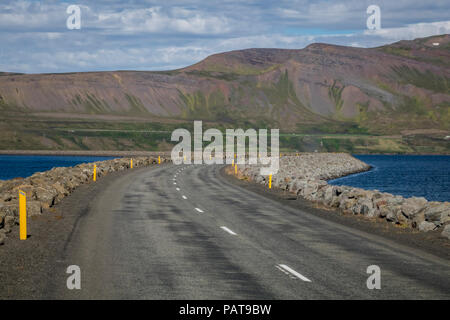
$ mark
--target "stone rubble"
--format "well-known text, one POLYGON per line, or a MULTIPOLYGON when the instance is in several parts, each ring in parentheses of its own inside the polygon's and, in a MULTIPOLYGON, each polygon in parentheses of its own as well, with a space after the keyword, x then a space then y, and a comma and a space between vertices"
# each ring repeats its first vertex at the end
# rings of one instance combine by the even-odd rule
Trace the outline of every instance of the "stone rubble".
MULTIPOLYGON (((366 190, 354 187, 329 185, 326 181, 347 175, 370 170, 370 166, 348 154, 340 153, 302 153, 298 155, 287 155, 280 157, 280 169, 272 178, 272 186, 296 194, 297 196, 328 207, 335 208, 344 213, 364 216, 370 218, 381 218, 391 223, 402 226, 417 229, 424 232, 443 229, 442 236, 449 239, 450 227, 450 202, 444 202, 428 201, 422 197, 405 198, 376 190, 366 190)), ((260 176, 260 165, 238 164, 239 175, 257 183, 268 185, 268 176, 260 176)))

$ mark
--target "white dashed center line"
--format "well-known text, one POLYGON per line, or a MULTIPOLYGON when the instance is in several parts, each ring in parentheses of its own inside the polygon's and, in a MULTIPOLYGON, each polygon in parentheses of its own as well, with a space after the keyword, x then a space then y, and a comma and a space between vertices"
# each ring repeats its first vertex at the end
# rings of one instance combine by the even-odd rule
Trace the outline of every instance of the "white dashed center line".
POLYGON ((276 266, 279 270, 289 275, 307 282, 312 282, 309 279, 297 272, 288 266, 283 264, 280 264, 276 266))
POLYGON ((200 213, 203 213, 204 211, 198 208, 196 208, 194 209, 200 213))
POLYGON ((180 191, 180 188, 177 187, 176 190, 179 191, 180 191))
POLYGON ((228 228, 224 226, 221 226, 220 228, 232 235, 237 235, 237 234, 228 228))
POLYGON ((172 183, 175 185, 176 185, 176 182, 172 183))
POLYGON ((183 199, 187 199, 187 197, 183 195, 182 196, 183 199))

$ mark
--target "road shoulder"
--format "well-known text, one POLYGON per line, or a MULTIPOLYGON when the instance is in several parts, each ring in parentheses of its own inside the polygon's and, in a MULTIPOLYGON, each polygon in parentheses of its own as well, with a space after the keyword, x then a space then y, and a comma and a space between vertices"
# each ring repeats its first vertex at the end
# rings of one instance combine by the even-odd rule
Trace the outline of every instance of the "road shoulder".
POLYGON ((55 274, 55 270, 64 258, 67 246, 81 217, 89 212, 91 206, 95 203, 95 199, 100 196, 103 190, 118 180, 129 174, 135 174, 152 169, 152 166, 112 173, 96 181, 98 182, 80 185, 75 191, 49 210, 45 210, 42 215, 29 218, 28 225, 29 238, 25 241, 19 241, 19 228, 15 227, 8 235, 5 245, 0 246, 0 299, 42 299, 48 297, 51 285, 57 276, 62 281, 67 278, 66 274, 55 274))

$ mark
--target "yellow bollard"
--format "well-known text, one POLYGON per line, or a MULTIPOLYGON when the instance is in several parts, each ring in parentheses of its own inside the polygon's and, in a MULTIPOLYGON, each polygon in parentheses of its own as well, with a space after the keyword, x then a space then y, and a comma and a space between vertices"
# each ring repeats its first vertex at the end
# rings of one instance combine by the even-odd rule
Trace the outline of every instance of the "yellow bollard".
POLYGON ((26 240, 27 238, 27 223, 26 202, 26 193, 20 190, 19 191, 19 214, 20 234, 20 240, 26 240))
POLYGON ((237 175, 237 165, 234 166, 235 170, 235 175, 237 175))
POLYGON ((130 162, 130 168, 133 169, 133 159, 131 159, 130 162))
POLYGON ((93 180, 95 183, 96 179, 96 165, 94 165, 93 176, 93 180))
POLYGON ((160 156, 158 156, 158 164, 162 163, 161 162, 160 156))
POLYGON ((232 159, 232 165, 234 168, 234 159, 232 159))
POLYGON ((269 177, 269 189, 271 189, 272 179, 272 174, 270 174, 269 177))
POLYGON ((187 156, 184 156, 184 160, 185 162, 187 158, 185 157, 187 156))

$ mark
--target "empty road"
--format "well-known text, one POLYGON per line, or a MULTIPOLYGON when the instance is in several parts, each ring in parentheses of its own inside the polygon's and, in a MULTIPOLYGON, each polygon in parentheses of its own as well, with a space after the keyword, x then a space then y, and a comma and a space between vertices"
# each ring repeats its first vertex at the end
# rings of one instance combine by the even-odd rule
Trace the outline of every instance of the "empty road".
POLYGON ((412 247, 403 246, 381 237, 361 231, 288 205, 239 186, 221 175, 222 166, 192 165, 162 165, 137 169, 103 178, 97 182, 81 187, 59 205, 62 218, 49 216, 49 221, 32 220, 30 227, 31 238, 26 241, 12 240, 19 236, 12 234, 8 242, 0 251, 0 298, 92 299, 341 299, 450 299, 450 262, 412 247), (81 268, 81 290, 69 290, 66 285, 67 276, 66 270, 72 264, 81 268), (367 267, 377 265, 381 271, 381 289, 368 290, 367 285, 367 267))
POLYGON ((96 195, 87 212, 82 215, 66 245, 64 253, 55 272, 62 274, 68 265, 77 265, 81 268, 82 290, 68 290, 63 277, 56 277, 48 292, 49 296, 66 298, 177 299, 364 299, 450 298, 450 265, 448 261, 330 221, 288 206, 232 184, 220 175, 221 166, 193 165, 174 166, 170 165, 147 169, 141 169, 122 176, 96 195), (381 289, 368 290, 366 282, 368 277, 367 267, 371 265, 378 265, 381 271, 381 289))

